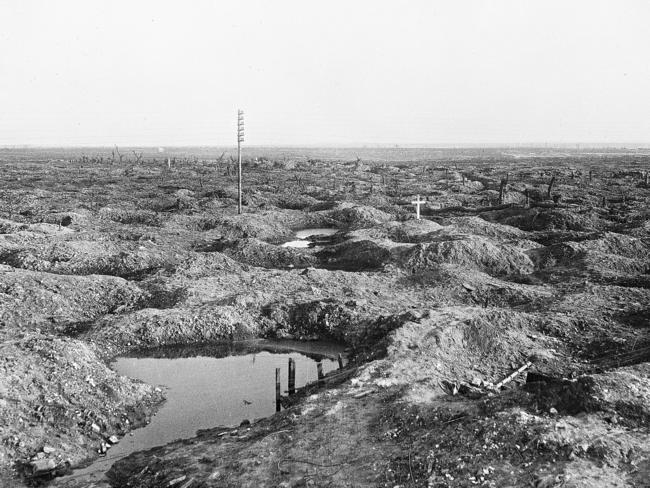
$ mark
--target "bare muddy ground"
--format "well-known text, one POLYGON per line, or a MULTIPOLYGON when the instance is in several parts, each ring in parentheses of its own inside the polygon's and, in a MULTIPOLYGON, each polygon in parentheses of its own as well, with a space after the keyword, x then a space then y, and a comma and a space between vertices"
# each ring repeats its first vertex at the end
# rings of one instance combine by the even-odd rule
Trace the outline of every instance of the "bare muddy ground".
MULTIPOLYGON (((161 389, 115 374, 106 363, 118 354, 170 345, 202 345, 256 338, 328 339, 345 343, 352 350, 349 373, 291 399, 282 413, 223 434, 224 428, 202 431, 197 436, 118 460, 97 487, 345 486, 650 487, 650 290, 649 156, 638 154, 509 154, 492 151, 385 153, 361 160, 345 153, 317 159, 288 154, 254 158, 245 163, 244 214, 236 215, 236 178, 230 159, 205 152, 176 154, 170 166, 152 153, 137 161, 111 161, 109 153, 0 152, 4 177, 0 185, 0 479, 5 486, 37 485, 93 460, 131 430, 144 424, 163 399, 161 389), (310 237, 313 247, 282 247, 305 228, 336 228, 338 233, 310 237), (427 199, 418 222, 410 203, 418 194, 427 199), (528 362, 529 368, 499 389, 495 385, 528 362)), ((55 486, 88 487, 88 480, 75 476, 54 480, 55 486)))

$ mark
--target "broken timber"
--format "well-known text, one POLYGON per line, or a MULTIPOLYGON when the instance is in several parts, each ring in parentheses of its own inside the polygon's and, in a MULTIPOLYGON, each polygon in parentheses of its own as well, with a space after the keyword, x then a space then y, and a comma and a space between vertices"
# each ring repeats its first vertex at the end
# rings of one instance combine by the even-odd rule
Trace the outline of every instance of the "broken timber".
POLYGON ((529 361, 527 363, 523 365, 507 377, 502 380, 498 383, 494 385, 494 389, 498 390, 499 389, 505 385, 510 382, 518 375, 530 367, 533 363, 529 361))

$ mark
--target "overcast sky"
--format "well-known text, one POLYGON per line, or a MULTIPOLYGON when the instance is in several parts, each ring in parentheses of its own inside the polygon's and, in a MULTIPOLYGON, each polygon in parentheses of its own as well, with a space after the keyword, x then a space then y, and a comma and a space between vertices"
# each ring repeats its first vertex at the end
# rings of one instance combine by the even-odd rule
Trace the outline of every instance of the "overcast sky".
POLYGON ((608 142, 650 142, 650 0, 527 1, 523 0, 295 1, 65 1, 0 0, 0 144, 87 145, 235 145, 234 129, 238 107, 246 112, 246 144, 385 144, 608 142))

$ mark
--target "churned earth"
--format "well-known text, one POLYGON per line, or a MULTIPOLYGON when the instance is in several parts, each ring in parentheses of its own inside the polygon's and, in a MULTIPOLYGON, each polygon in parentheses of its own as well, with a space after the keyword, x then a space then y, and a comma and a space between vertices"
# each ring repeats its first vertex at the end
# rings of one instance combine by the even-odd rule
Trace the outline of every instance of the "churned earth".
POLYGON ((238 215, 235 171, 231 160, 204 150, 171 153, 169 164, 153 152, 135 161, 110 159, 110 149, 81 152, 2 150, 0 156, 4 174, 0 194, 0 485, 79 487, 432 487, 650 487, 650 185, 650 156, 638 154, 564 154, 451 151, 374 152, 362 160, 353 151, 314 156, 263 151, 244 163, 243 213, 238 215), (74 468, 86 466, 132 430, 146 424, 164 399, 164 390, 115 373, 108 365, 115 356, 167 346, 201 346, 256 338, 329 339, 349 347, 348 367, 284 400, 286 408, 279 414, 239 426, 215 426, 192 437, 117 460, 102 479, 75 476, 74 468), (310 247, 285 247, 299 229, 337 229, 310 239, 310 247), (427 200, 417 221, 411 202, 419 195, 427 200))

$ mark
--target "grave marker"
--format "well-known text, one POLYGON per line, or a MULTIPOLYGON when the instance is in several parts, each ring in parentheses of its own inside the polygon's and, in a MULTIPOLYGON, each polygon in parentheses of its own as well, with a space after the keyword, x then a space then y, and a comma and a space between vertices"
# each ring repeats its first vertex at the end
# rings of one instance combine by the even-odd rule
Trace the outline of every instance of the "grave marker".
POLYGON ((417 196, 416 200, 411 202, 411 204, 415 206, 416 210, 416 219, 419 220, 421 219, 420 214, 420 205, 426 203, 426 200, 420 200, 420 195, 417 195, 417 196))

